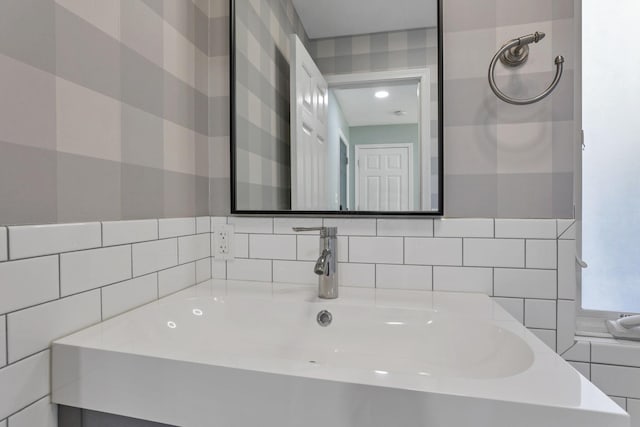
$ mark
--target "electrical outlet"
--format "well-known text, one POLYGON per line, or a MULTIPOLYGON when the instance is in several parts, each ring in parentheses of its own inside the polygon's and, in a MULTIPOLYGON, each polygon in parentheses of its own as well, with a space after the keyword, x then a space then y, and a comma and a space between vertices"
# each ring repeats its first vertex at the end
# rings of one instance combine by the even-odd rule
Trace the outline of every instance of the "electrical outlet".
POLYGON ((234 226, 225 224, 226 225, 215 225, 213 235, 214 243, 213 247, 214 251, 213 256, 218 259, 227 260, 234 259, 234 226))

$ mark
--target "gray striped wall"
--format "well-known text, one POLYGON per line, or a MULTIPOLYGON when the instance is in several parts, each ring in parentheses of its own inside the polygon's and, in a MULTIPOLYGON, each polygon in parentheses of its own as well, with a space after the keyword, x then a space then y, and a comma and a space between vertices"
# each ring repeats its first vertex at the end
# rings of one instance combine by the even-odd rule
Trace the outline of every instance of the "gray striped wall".
POLYGON ((0 198, 0 224, 47 223, 92 220, 111 220, 208 214, 209 164, 209 45, 209 6, 208 1, 174 0, 108 0, 97 2, 66 0, 8 0, 0 2, 0 198))
MULTIPOLYGON (((0 224, 12 224, 107 220, 228 213, 230 208, 229 185, 229 14, 227 0, 138 0, 91 2, 64 0, 6 0, 0 3, 0 206, 0 224)), ((500 217, 547 218, 572 216, 573 151, 574 147, 573 64, 573 0, 446 0, 444 4, 445 82, 445 215, 456 217, 500 217), (555 95, 531 107, 514 107, 499 102, 488 89, 485 73, 491 55, 504 40, 535 30, 547 31, 547 38, 534 48, 528 66, 507 75, 503 70, 499 82, 513 95, 541 89, 553 77, 552 56, 562 53, 567 58, 565 75, 555 95)))
MULTIPOLYGON (((577 144, 574 119, 574 85, 573 81, 575 36, 573 14, 574 0, 444 0, 444 100, 445 217, 545 218, 571 218, 573 214, 573 195, 574 153, 577 144), (489 61, 497 49, 507 40, 537 30, 548 33, 543 42, 533 47, 530 61, 525 67, 515 70, 498 69, 498 82, 508 94, 522 97, 536 94, 547 86, 554 74, 553 58, 560 53, 566 57, 564 78, 552 96, 535 105, 523 107, 504 104, 490 91, 486 78, 489 61)), ((374 59, 365 52, 361 58, 350 62, 342 52, 349 52, 349 41, 328 42, 323 55, 316 49, 319 64, 327 71, 344 72, 385 64, 385 59, 374 59)), ((213 193, 211 198, 219 207, 229 202, 223 192, 213 193)), ((369 41, 371 51, 382 50, 383 43, 369 41)), ((405 62, 403 53, 391 55, 402 57, 405 62)))
POLYGON ((571 218, 573 214, 573 159, 575 144, 573 92, 574 48, 574 0, 444 0, 444 85, 445 215, 461 217, 470 216, 511 218, 571 218), (553 58, 560 53, 566 57, 564 77, 553 95, 532 106, 512 106, 498 100, 489 88, 486 75, 489 62, 499 47, 508 40, 538 30, 548 35, 541 43, 532 46, 530 59, 524 67, 514 71, 498 66, 498 82, 509 95, 523 97, 537 94, 551 82, 554 72, 553 58))
POLYGON ((308 38, 291 0, 250 1, 246 0, 236 0, 236 24, 235 38, 236 50, 236 116, 237 144, 236 149, 237 208, 241 210, 288 210, 291 206, 290 132, 290 99, 289 58, 290 46, 289 35, 295 33, 305 44, 309 44, 308 38))

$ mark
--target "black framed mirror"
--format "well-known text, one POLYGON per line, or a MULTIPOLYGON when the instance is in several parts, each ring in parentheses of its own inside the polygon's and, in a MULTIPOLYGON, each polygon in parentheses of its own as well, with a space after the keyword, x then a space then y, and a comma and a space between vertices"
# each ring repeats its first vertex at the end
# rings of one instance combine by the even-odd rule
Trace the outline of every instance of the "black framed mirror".
POLYGON ((443 167, 442 0, 280 0, 230 0, 231 132, 231 213, 245 215, 349 215, 438 216, 443 214, 443 167))

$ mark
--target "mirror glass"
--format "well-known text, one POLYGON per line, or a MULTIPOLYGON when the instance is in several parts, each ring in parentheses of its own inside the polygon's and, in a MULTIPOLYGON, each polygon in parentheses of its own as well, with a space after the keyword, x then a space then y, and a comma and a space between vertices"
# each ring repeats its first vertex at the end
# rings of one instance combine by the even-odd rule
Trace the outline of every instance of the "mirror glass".
POLYGON ((390 213, 442 214, 441 106, 439 5, 437 0, 232 0, 232 195, 233 213, 331 212, 349 214, 390 213))

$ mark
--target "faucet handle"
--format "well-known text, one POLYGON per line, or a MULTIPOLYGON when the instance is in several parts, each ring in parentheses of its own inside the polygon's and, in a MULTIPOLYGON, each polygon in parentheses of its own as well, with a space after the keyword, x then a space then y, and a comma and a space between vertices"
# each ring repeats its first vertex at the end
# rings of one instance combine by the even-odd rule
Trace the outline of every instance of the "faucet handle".
POLYGON ((296 232, 319 231, 321 237, 337 237, 337 227, 326 227, 292 227, 292 230, 296 232))

